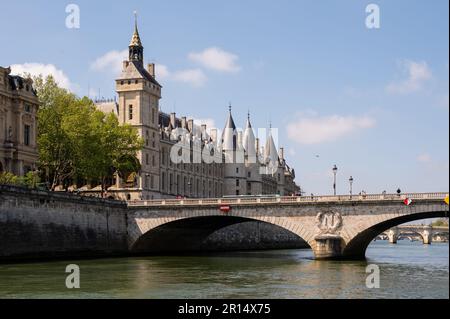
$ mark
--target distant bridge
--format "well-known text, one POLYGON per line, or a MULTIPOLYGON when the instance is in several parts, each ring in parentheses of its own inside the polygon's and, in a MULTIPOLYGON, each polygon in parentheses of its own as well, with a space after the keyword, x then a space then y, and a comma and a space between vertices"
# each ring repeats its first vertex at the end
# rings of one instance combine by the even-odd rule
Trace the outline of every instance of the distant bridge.
POLYGON ((392 244, 397 244, 398 240, 405 237, 411 240, 418 238, 423 241, 425 245, 431 244, 436 237, 438 236, 447 240, 449 236, 449 227, 424 226, 422 225, 405 225, 396 227, 389 230, 380 235, 381 239, 387 239, 392 244))

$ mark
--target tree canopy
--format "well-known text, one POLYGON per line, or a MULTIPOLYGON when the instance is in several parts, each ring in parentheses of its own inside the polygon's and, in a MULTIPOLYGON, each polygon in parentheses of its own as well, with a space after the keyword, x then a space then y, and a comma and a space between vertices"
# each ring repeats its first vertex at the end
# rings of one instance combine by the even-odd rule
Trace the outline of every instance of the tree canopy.
POLYGON ((137 153, 143 146, 143 142, 139 137, 136 130, 128 125, 120 125, 117 117, 113 114, 106 114, 96 109, 93 101, 86 97, 80 98, 68 91, 59 87, 52 76, 45 78, 41 76, 34 78, 34 84, 40 103, 40 108, 38 116, 38 139, 40 168, 51 189, 54 190, 56 186, 81 181, 94 181, 100 183, 104 189, 106 179, 111 178, 115 172, 124 177, 133 172, 138 172, 140 168, 139 162, 136 157, 137 153))

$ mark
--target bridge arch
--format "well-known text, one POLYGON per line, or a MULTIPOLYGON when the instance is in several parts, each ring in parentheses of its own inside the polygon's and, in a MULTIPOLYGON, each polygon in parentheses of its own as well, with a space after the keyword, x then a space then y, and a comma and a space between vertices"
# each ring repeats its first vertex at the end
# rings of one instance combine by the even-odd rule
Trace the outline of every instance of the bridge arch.
POLYGON ((421 212, 400 216, 383 221, 375 224, 362 231, 350 240, 345 247, 342 254, 344 259, 361 259, 365 258, 366 252, 368 247, 376 237, 391 229, 403 224, 419 220, 434 218, 439 218, 448 217, 448 211, 433 211, 429 212, 421 212))
POLYGON ((299 226, 284 218, 274 218, 254 217, 250 218, 229 214, 225 216, 216 214, 208 215, 202 215, 197 216, 172 218, 170 219, 165 218, 157 221, 151 221, 139 218, 135 219, 133 228, 135 229, 133 238, 129 244, 131 253, 159 253, 203 251, 209 250, 204 245, 206 239, 215 232, 232 225, 242 224, 248 222, 260 222, 267 225, 278 227, 297 237, 308 244, 312 248, 316 245, 312 240, 308 240, 309 237, 307 233, 302 233, 299 226))

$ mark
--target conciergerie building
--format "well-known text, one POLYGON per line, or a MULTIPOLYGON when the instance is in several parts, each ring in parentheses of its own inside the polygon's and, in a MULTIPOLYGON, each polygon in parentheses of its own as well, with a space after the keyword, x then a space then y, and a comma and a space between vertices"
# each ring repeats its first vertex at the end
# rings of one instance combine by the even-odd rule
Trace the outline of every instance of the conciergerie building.
POLYGON ((108 189, 108 196, 124 200, 146 200, 183 197, 192 198, 216 198, 226 196, 243 196, 272 195, 289 196, 300 193, 300 189, 295 182, 295 172, 286 162, 283 147, 278 150, 271 129, 265 138, 266 142, 261 146, 260 139, 256 138, 249 116, 243 132, 237 130, 230 107, 225 126, 222 132, 185 117, 178 117, 175 113, 167 114, 161 111, 159 103, 162 97, 162 87, 156 78, 155 64, 144 65, 144 50, 136 22, 134 31, 129 48, 129 59, 123 62, 122 72, 116 81, 117 101, 97 101, 96 106, 105 113, 112 112, 116 114, 121 124, 128 124, 137 129, 139 135, 145 143, 138 156, 141 166, 140 173, 130 175, 125 181, 116 177, 116 183, 108 189))

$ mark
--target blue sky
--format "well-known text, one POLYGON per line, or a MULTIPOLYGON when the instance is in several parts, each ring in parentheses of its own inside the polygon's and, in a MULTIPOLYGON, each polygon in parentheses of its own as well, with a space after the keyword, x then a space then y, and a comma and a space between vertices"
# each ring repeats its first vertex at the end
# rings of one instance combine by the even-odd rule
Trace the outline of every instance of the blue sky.
POLYGON ((0 66, 15 65, 14 71, 54 72, 62 84, 81 95, 100 95, 107 98, 114 97, 115 70, 120 67, 121 51, 126 50, 133 30, 133 11, 138 10, 140 31, 147 61, 158 64, 158 78, 163 87, 162 111, 191 116, 223 128, 230 100, 236 122, 244 125, 247 112, 250 108, 254 127, 267 127, 270 121, 279 130, 280 144, 285 147, 288 161, 297 171, 297 180, 307 193, 328 194, 332 192, 331 167, 338 165, 338 192, 347 193, 350 174, 355 178, 354 190, 370 192, 395 191, 399 186, 404 192, 447 191, 449 187, 449 15, 448 0, 344 1, 333 0, 311 1, 280 0, 214 1, 199 0, 185 1, 57 1, 0 1, 2 12, 7 12, 6 18, 0 20, 0 35, 3 43, 9 44, 0 51, 0 66), (380 7, 381 29, 367 29, 366 24, 366 5, 375 3, 380 7), (66 5, 76 3, 80 9, 80 29, 66 29, 66 5))

